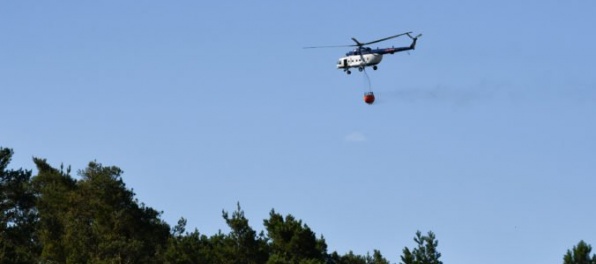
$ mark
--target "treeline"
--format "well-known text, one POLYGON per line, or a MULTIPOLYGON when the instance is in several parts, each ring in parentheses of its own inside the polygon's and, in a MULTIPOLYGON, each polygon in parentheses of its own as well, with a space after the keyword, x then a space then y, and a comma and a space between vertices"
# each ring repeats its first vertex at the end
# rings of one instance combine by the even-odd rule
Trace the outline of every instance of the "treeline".
MULTIPOLYGON (((8 169, 13 153, 12 149, 0 148, 0 263, 143 263, 274 264, 296 263, 305 264, 335 263, 340 264, 389 264, 378 249, 367 255, 358 255, 351 252, 344 254, 329 252, 324 238, 315 234, 306 224, 291 215, 282 215, 272 210, 264 223, 265 231, 257 233, 250 225, 239 204, 234 212, 222 212, 223 218, 230 229, 229 233, 219 232, 213 235, 201 234, 198 230, 186 231, 186 219, 182 218, 172 228, 160 218, 160 212, 136 200, 133 191, 127 188, 122 178, 122 171, 117 167, 92 162, 83 170, 79 171, 77 179, 72 177, 70 168, 52 167, 45 159, 33 158, 38 174, 33 176, 31 170, 8 169)), ((431 231, 428 236, 422 236, 419 232, 417 238, 425 245, 434 248, 437 243, 431 231)), ((406 249, 405 255, 409 262, 422 257, 421 251, 406 249)), ((437 252, 433 255, 437 260, 441 255, 437 252)))
MULTIPOLYGON (((128 189, 122 179, 122 170, 113 166, 106 166, 92 161, 85 169, 78 172, 78 179, 72 178, 70 168, 54 168, 43 159, 33 158, 38 174, 33 176, 31 170, 8 169, 13 150, 0 147, 0 263, 196 263, 219 264, 387 264, 391 263, 377 250, 373 250, 372 254, 360 255, 350 252, 343 254, 328 251, 324 237, 316 235, 306 224, 290 215, 281 215, 273 209, 263 223, 266 231, 257 233, 250 225, 239 204, 231 214, 223 210, 222 216, 230 230, 229 234, 220 232, 209 236, 196 230, 186 231, 186 220, 182 217, 175 226, 171 227, 160 218, 160 212, 139 202, 132 191, 128 189)), ((425 234, 417 232, 414 239, 416 246, 411 249, 404 247, 401 257, 401 264, 443 264, 440 260, 441 254, 437 251, 438 241, 432 231, 425 234)), ((582 241, 564 256, 564 264, 581 263, 596 264, 596 256, 590 256, 591 246, 582 241)))

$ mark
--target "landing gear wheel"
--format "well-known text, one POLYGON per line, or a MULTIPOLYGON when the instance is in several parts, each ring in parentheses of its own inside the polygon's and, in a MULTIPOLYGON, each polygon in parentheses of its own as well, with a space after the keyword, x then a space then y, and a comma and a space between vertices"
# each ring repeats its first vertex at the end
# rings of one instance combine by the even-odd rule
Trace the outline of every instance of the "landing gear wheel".
POLYGON ((359 67, 358 69, 361 73, 364 69, 363 67, 359 67))
POLYGON ((347 70, 346 72, 349 76, 351 73, 351 71, 347 70))
POLYGON ((373 70, 377 70, 379 68, 376 66, 377 65, 373 66, 373 70))

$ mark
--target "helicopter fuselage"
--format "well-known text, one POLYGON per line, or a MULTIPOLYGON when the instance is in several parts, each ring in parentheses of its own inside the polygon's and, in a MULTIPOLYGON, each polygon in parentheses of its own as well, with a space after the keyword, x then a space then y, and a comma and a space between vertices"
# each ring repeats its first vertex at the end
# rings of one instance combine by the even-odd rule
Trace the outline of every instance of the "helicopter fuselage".
POLYGON ((391 48, 373 49, 366 47, 362 48, 358 48, 352 51, 348 52, 345 56, 340 58, 337 63, 336 67, 345 71, 349 73, 349 68, 358 68, 361 72, 366 67, 372 66, 375 71, 377 66, 382 60, 384 54, 393 54, 397 52, 413 49, 414 47, 413 45, 409 47, 391 48))
POLYGON ((351 55, 340 58, 337 64, 338 69, 361 68, 369 66, 373 66, 379 64, 383 58, 383 54, 370 53, 372 54, 355 55, 351 55))
POLYGON ((344 57, 341 57, 337 63, 337 68, 340 69, 359 68, 363 68, 369 66, 373 66, 379 64, 383 58, 382 54, 371 53, 371 54, 356 55, 352 55, 344 57))

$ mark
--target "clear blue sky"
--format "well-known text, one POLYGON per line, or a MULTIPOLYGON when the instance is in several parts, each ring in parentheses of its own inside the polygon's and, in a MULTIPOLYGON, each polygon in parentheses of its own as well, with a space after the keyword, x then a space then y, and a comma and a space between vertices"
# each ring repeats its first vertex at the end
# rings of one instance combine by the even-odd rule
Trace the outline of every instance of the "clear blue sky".
MULTIPOLYGON (((233 211, 238 200, 257 231, 272 208, 283 214, 293 214, 326 238, 330 251, 364 253, 377 249, 396 264, 404 246, 412 247, 415 230, 436 232, 444 263, 561 263, 564 252, 582 239, 596 247, 596 80, 595 2, 586 0, 556 1, 456 1, 183 1, 3 1, 0 5, 0 99, 2 110, 0 145, 15 149, 12 168, 33 168, 32 156, 47 158, 52 165, 69 164, 77 171, 93 160, 123 168, 126 185, 134 189, 140 201, 163 212, 163 218, 173 226, 181 215, 188 219, 189 227, 209 235, 228 230, 221 216, 221 209, 233 211), (424 34, 415 51, 386 56, 377 71, 369 71, 378 104, 367 106, 361 100, 367 88, 363 75, 355 71, 350 77, 335 68, 335 62, 347 49, 303 50, 303 46, 351 44, 350 37, 368 41, 407 31, 424 34)), ((409 45, 407 37, 380 43, 379 47, 409 45)))

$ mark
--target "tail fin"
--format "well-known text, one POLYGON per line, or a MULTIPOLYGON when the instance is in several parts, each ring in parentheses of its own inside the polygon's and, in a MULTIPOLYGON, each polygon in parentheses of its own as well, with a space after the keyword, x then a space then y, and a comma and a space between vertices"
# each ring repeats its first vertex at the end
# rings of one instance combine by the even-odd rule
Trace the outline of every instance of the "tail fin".
POLYGON ((410 44, 410 49, 414 50, 417 42, 417 39, 423 35, 421 34, 416 35, 418 36, 412 37, 409 33, 407 34, 413 41, 411 45, 410 44))

